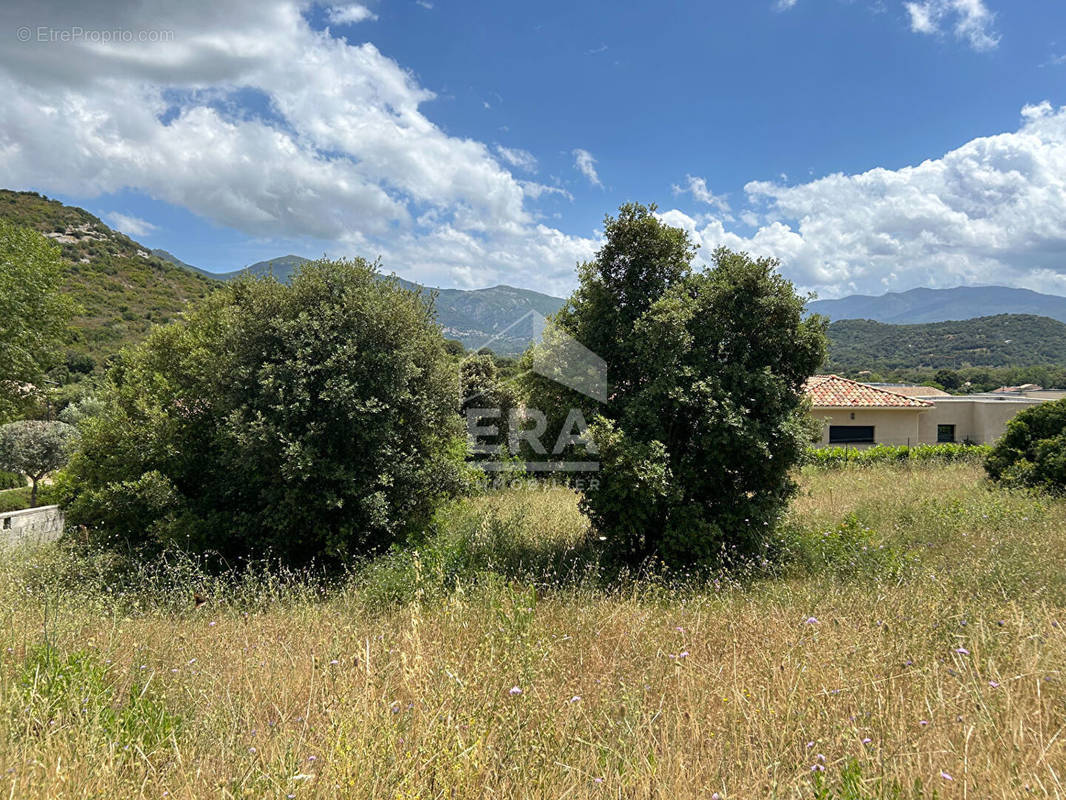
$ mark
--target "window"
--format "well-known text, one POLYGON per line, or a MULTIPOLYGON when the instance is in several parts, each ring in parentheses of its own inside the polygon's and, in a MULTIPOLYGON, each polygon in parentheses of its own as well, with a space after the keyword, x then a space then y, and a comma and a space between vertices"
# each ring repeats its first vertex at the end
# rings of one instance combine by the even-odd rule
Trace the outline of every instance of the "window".
POLYGON ((956 426, 953 424, 937 424, 937 443, 952 443, 956 441, 955 432, 956 426))
POLYGON ((829 428, 829 444, 843 444, 874 443, 874 426, 838 425, 831 425, 829 428))

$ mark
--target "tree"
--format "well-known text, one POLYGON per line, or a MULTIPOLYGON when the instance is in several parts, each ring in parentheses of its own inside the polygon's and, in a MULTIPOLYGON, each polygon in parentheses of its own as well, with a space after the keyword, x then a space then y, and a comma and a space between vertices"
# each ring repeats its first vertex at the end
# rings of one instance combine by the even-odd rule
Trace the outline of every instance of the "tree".
MULTIPOLYGON (((557 317, 555 323, 607 361, 608 401, 598 406, 590 431, 600 454, 599 488, 585 493, 581 504, 612 558, 623 564, 638 565, 653 557, 671 564, 713 564, 762 557, 779 517, 795 488, 789 473, 800 460, 810 435, 803 390, 804 381, 820 366, 826 353, 825 320, 815 315, 804 320, 804 301, 776 271, 778 261, 718 249, 712 256, 713 268, 695 273, 690 265, 696 252, 685 233, 660 221, 653 206, 627 205, 605 223, 605 242, 594 261, 580 266, 580 286, 557 317)), ((532 404, 549 406, 557 416, 566 402, 586 403, 572 393, 534 380, 532 404)))
POLYGON ((1066 493, 1066 398, 1027 409, 1008 422, 1006 431, 986 458, 985 469, 990 478, 1006 485, 1035 488, 1057 494, 1066 493))
POLYGON ((157 329, 111 369, 102 398, 106 408, 83 422, 83 446, 71 463, 68 519, 102 540, 116 540, 150 552, 172 545, 203 552, 213 549, 229 559, 268 554, 296 565, 318 560, 334 563, 382 549, 425 527, 439 503, 457 489, 464 446, 459 418, 459 380, 427 296, 379 276, 376 265, 360 260, 305 263, 287 287, 270 278, 246 278, 224 287, 193 306, 182 321, 157 329))
POLYGON ((501 380, 494 356, 490 354, 474 354, 466 357, 460 364, 460 377, 462 398, 460 412, 465 422, 485 427, 496 427, 496 436, 479 437, 479 445, 493 450, 483 449, 480 455, 494 455, 503 453, 507 442, 507 431, 512 410, 518 406, 519 401, 514 388, 501 380))
POLYGON ((955 392, 962 386, 962 380, 956 371, 948 369, 941 369, 936 372, 933 380, 945 390, 949 392, 955 392))
POLYGON ((9 418, 32 400, 32 390, 44 371, 61 358, 59 347, 74 304, 60 293, 64 272, 59 247, 37 232, 0 219, 0 307, 4 310, 0 317, 0 419, 9 418))
POLYGON ((66 464, 78 437, 77 431, 73 426, 60 422, 50 422, 34 420, 24 420, 11 423, 0 427, 0 468, 28 476, 31 482, 30 506, 36 506, 39 480, 66 464))

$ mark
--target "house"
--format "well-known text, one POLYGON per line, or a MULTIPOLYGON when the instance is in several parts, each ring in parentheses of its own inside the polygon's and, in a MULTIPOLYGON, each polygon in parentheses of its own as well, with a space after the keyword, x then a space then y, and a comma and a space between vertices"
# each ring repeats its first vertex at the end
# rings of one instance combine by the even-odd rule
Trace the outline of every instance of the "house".
POLYGON ((945 395, 925 386, 930 394, 915 396, 885 387, 862 383, 835 375, 820 375, 809 378, 804 391, 811 400, 813 417, 824 422, 820 445, 870 446, 875 444, 906 445, 956 442, 989 443, 999 438, 1005 430, 1007 422, 1022 410, 1042 403, 1043 399, 1003 394, 957 396, 945 395))
POLYGON ((919 418, 922 412, 933 407, 933 402, 920 398, 915 398, 835 375, 817 375, 807 380, 805 391, 812 403, 814 417, 823 421, 821 445, 913 444, 919 442, 919 418))

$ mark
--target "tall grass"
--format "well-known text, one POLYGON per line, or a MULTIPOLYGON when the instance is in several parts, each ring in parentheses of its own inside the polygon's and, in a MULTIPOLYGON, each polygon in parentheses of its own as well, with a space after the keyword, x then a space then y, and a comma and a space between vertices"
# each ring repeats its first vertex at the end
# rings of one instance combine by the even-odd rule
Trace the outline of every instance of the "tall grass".
POLYGON ((956 464, 807 472, 781 536, 782 568, 747 581, 602 581, 571 492, 523 490, 468 499, 447 510, 423 543, 354 569, 341 583, 263 568, 213 576, 191 560, 174 560, 122 576, 127 566, 53 547, 13 554, 0 568, 0 772, 12 797, 434 797, 817 798, 1063 797, 1066 657, 1066 504, 988 488, 974 465, 956 464))

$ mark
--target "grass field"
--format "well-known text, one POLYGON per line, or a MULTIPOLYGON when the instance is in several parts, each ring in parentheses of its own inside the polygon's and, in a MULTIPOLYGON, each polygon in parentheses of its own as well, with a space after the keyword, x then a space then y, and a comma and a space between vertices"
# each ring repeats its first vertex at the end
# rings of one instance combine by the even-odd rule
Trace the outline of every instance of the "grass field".
POLYGON ((1066 504, 989 488, 972 465, 855 468, 805 473, 782 542, 783 568, 742 581, 629 580, 605 589, 578 545, 585 528, 567 491, 517 491, 467 500, 442 515, 441 531, 416 554, 398 553, 359 569, 340 587, 288 575, 211 578, 184 561, 116 572, 104 557, 73 556, 57 548, 9 555, 0 570, 0 776, 0 793, 15 798, 136 797, 613 798, 1001 798, 1066 796, 1066 634, 1066 504))

